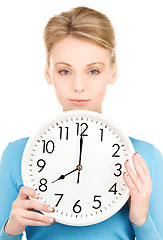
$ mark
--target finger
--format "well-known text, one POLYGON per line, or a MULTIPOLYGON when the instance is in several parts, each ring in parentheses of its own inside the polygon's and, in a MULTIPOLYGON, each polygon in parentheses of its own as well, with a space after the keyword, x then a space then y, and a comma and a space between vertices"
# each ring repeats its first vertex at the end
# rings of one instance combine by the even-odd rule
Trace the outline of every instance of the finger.
POLYGON ((143 188, 142 187, 142 183, 140 179, 136 174, 132 168, 131 167, 128 160, 125 162, 125 167, 128 174, 132 182, 135 186, 136 187, 138 192, 141 192, 143 188))
POLYGON ((49 220, 49 223, 40 221, 33 220, 31 219, 27 219, 22 217, 18 218, 21 219, 18 221, 22 222, 22 225, 25 226, 46 226, 50 225, 56 221, 53 222, 53 221, 50 222, 49 220))
POLYGON ((136 187, 131 180, 127 175, 125 171, 123 174, 123 178, 126 184, 130 191, 131 195, 133 194, 137 194, 138 192, 137 188, 136 187))
POLYGON ((46 224, 50 224, 55 222, 55 219, 52 217, 39 213, 33 211, 23 210, 25 209, 20 209, 19 212, 19 216, 25 219, 33 220, 35 221, 42 222, 46 224))
POLYGON ((27 200, 19 202, 19 208, 25 209, 28 210, 32 210, 34 209, 38 211, 45 212, 53 212, 55 211, 53 207, 52 209, 52 207, 42 203, 35 200, 30 200, 32 199, 28 200, 27 200))
POLYGON ((133 161, 137 162, 136 161, 139 163, 139 166, 140 164, 143 170, 144 175, 149 179, 150 177, 150 173, 148 165, 146 163, 139 153, 137 152, 138 153, 134 154, 133 159, 133 161))
POLYGON ((147 180, 147 178, 143 164, 141 163, 142 161, 138 155, 136 154, 135 153, 132 157, 133 162, 135 170, 138 175, 139 179, 141 180, 142 184, 145 184, 147 180))
POLYGON ((38 199, 39 198, 37 194, 34 189, 31 188, 26 186, 22 186, 24 187, 21 187, 19 193, 18 198, 22 200, 28 199, 30 197, 38 199))

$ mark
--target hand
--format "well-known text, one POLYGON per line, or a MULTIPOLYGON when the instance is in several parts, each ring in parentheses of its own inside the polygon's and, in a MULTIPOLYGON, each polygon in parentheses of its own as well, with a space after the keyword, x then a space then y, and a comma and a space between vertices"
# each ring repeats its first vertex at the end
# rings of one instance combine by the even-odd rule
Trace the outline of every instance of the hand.
POLYGON ((77 165, 76 169, 75 169, 64 175, 62 175, 57 179, 52 182, 53 183, 59 180, 63 180, 66 176, 76 171, 77 169, 78 171, 78 167, 77 165))
POLYGON ((80 148, 79 161, 78 168, 79 166, 78 173, 77 183, 79 183, 80 173, 81 168, 82 170, 81 161, 82 152, 83 142, 83 137, 81 133, 80 142, 80 148))
POLYGON ((54 212, 54 209, 44 204, 40 203, 37 201, 28 198, 31 197, 37 199, 38 199, 38 197, 35 191, 31 188, 24 186, 20 189, 17 199, 13 202, 11 211, 10 216, 6 224, 4 229, 7 234, 11 236, 15 236, 20 234, 24 231, 26 226, 47 226, 55 222, 54 218, 33 211, 33 209, 40 211, 46 212, 51 213, 49 212, 54 212))
POLYGON ((133 170, 130 165, 128 161, 125 162, 125 167, 127 171, 128 175, 125 172, 123 175, 124 180, 130 191, 131 196, 129 200, 130 209, 129 214, 129 218, 131 222, 135 225, 140 226, 145 223, 146 220, 148 215, 149 209, 149 204, 150 198, 152 191, 152 183, 150 175, 149 169, 143 158, 137 153, 135 153, 132 157, 136 174, 133 170))

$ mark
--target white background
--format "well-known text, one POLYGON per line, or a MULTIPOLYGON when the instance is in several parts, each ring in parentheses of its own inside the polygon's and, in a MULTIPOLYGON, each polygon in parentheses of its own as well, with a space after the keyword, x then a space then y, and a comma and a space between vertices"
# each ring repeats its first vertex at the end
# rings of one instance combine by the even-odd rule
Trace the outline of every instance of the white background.
POLYGON ((98 10, 106 14, 112 22, 116 32, 117 45, 118 78, 115 86, 109 86, 103 107, 103 114, 111 118, 119 124, 125 131, 130 136, 134 138, 147 141, 153 144, 163 152, 163 146, 162 141, 163 129, 162 125, 163 121, 162 107, 163 101, 162 85, 163 79, 163 26, 162 1, 130 0, 101 0, 97 1, 93 0, 58 0, 60 1, 50 0, 43 1, 37 0, 30 0, 26 1, 18 0, 0 0, 0 111, 0 155, 8 143, 17 139, 30 136, 37 127, 45 121, 63 111, 57 101, 53 87, 46 84, 44 77, 45 53, 42 38, 44 28, 49 18, 56 14, 74 7, 81 5, 87 6, 98 10))
POLYGON ((63 111, 55 96, 55 92, 52 86, 48 86, 44 78, 45 53, 42 38, 42 34, 45 26, 49 18, 56 14, 76 6, 83 5, 99 10, 106 14, 111 20, 116 32, 117 44, 118 79, 114 86, 109 86, 103 106, 103 114, 115 120, 125 131, 131 137, 147 141, 155 145, 162 153, 163 149, 162 139, 163 129, 162 125, 163 119, 162 109, 163 97, 162 91, 163 73, 162 61, 163 55, 163 26, 162 1, 154 1, 106 0, 93 1, 89 0, 74 0, 69 1, 63 0, 58 1, 52 0, 41 1, 37 0, 20 1, 22 0, 9 1, 0 1, 0 107, 1 111, 0 126, 0 154, 6 146, 8 142, 24 137, 30 136, 40 123, 45 121, 63 111))
POLYGON ((1 111, 0 126, 0 154, 9 142, 23 137, 27 137, 31 135, 38 125, 59 113, 62 109, 57 101, 53 87, 47 84, 44 77, 45 53, 42 38, 42 34, 45 26, 49 18, 56 14, 76 6, 83 5, 99 10, 106 14, 111 20, 116 32, 117 44, 118 79, 114 86, 109 86, 103 106, 103 114, 111 118, 118 123, 130 137, 147 141, 155 145, 162 153, 163 149, 162 139, 163 129, 162 125, 163 121, 162 107, 163 99, 162 89, 163 75, 163 64, 162 60, 163 56, 163 26, 162 1, 154 1, 106 0, 93 1, 89 0, 74 0, 69 1, 63 0, 57 1, 53 0, 39 1, 6 0, 0 2, 0 107, 1 111))

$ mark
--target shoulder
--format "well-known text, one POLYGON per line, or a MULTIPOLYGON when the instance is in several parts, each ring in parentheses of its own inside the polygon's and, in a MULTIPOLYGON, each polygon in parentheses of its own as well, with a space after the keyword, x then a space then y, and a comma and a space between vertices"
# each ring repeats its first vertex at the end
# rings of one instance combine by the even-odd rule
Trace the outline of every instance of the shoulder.
POLYGON ((143 158, 149 167, 151 171, 152 171, 157 168, 157 171, 159 168, 163 170, 163 157, 160 151, 152 144, 145 141, 139 140, 132 138, 130 138, 131 141, 134 147, 135 151, 135 152, 139 152, 139 153, 143 158))
POLYGON ((19 139, 15 141, 9 143, 7 147, 8 150, 10 151, 17 150, 17 152, 24 150, 26 144, 29 138, 23 138, 19 139))
POLYGON ((6 178, 8 175, 17 186, 17 188, 20 188, 22 184, 21 173, 21 165, 22 157, 24 150, 24 149, 29 138, 23 138, 9 143, 5 149, 2 156, 0 163, 0 173, 4 174, 2 175, 6 174, 6 178))
POLYGON ((140 140, 136 139, 130 137, 130 139, 135 149, 135 151, 140 153, 140 155, 149 156, 159 155, 162 156, 159 150, 152 144, 145 141, 140 140))
POLYGON ((20 164, 21 162, 22 157, 24 150, 24 149, 29 138, 24 138, 17 140, 9 143, 5 149, 2 156, 2 162, 5 161, 7 165, 12 165, 12 167, 16 167, 17 163, 20 164))
POLYGON ((11 159, 21 158, 22 155, 27 142, 29 138, 24 138, 17 140, 9 143, 5 149, 4 149, 2 157, 2 160, 7 158, 13 160, 11 159))

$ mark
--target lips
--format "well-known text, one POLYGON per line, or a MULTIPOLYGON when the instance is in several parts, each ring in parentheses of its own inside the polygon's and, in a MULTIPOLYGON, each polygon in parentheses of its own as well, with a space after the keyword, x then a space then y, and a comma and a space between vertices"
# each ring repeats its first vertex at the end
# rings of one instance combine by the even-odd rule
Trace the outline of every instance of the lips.
POLYGON ((71 99, 71 101, 81 102, 88 101, 90 100, 82 99, 71 99))
POLYGON ((90 100, 82 99, 70 99, 73 104, 80 106, 85 104, 90 100))

